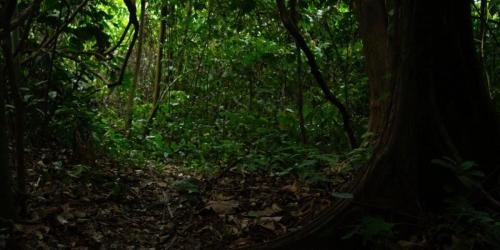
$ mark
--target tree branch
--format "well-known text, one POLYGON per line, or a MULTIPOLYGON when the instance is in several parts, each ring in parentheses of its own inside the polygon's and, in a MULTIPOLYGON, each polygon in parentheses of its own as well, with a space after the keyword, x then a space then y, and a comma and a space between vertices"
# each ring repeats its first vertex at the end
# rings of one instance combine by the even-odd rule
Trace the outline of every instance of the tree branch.
POLYGON ((48 38, 44 39, 38 49, 32 54, 21 61, 21 64, 23 64, 37 56, 39 53, 44 51, 44 48, 48 48, 54 41, 56 41, 59 36, 66 27, 73 21, 76 16, 83 8, 89 1, 90 0, 83 0, 69 16, 66 20, 61 26, 57 27, 56 31, 48 38))
POLYGON ((138 36, 139 27, 139 23, 137 17, 137 12, 135 4, 132 0, 124 0, 125 3, 129 12, 129 23, 131 23, 134 27, 134 31, 132 39, 129 45, 129 48, 125 57, 125 59, 120 70, 119 76, 117 81, 115 83, 108 85, 107 84, 108 88, 111 88, 122 84, 122 83, 127 65, 131 55, 138 36))
POLYGON ((36 0, 25 9, 20 13, 18 17, 12 20, 11 19, 10 28, 11 30, 14 29, 19 25, 30 17, 36 10, 37 12, 39 8, 42 1, 43 0, 36 0))
POLYGON ((293 21, 297 14, 295 7, 296 5, 295 0, 292 1, 291 10, 287 10, 284 0, 276 0, 277 5, 281 19, 283 24, 295 41, 297 45, 304 53, 307 59, 311 72, 322 91, 326 99, 338 109, 343 119, 343 127, 347 136, 351 148, 356 148, 358 144, 351 126, 350 116, 346 108, 335 96, 330 90, 318 66, 313 53, 308 46, 306 41, 302 36, 295 22, 293 21))
POLYGON ((131 22, 129 21, 126 27, 117 43, 117 44, 103 53, 104 56, 110 55, 112 53, 121 45, 125 38, 131 25, 131 22))

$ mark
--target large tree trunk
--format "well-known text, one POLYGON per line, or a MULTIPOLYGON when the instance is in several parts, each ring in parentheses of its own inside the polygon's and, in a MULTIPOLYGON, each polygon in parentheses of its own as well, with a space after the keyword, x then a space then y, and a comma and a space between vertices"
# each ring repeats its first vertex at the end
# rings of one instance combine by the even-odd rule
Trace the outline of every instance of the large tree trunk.
POLYGON ((370 97, 370 113, 368 125, 368 130, 373 133, 377 134, 381 133, 386 123, 387 116, 386 116, 390 101, 393 87, 393 83, 391 75, 392 71, 393 51, 391 51, 388 27, 389 27, 386 5, 384 0, 357 0, 352 2, 353 8, 357 15, 359 30, 359 34, 363 42, 363 49, 366 61, 365 69, 369 77, 370 97))
POLYGON ((399 30, 401 37, 401 48, 398 52, 395 86, 386 128, 383 132, 369 168, 361 181, 364 185, 359 195, 364 202, 397 209, 415 210, 421 205, 433 206, 444 197, 443 178, 445 173, 442 168, 431 164, 432 159, 439 159, 445 156, 454 159, 459 164, 464 160, 476 162, 489 178, 488 183, 498 182, 496 171, 499 163, 500 139, 498 115, 492 105, 473 43, 470 2, 466 0, 448 0, 437 3, 429 0, 402 1, 400 8, 399 30))
POLYGON ((393 214, 411 214, 440 208, 443 201, 449 194, 444 191, 445 184, 453 184, 457 193, 464 190, 453 173, 431 163, 433 159, 439 159, 445 156, 453 159, 459 164, 464 160, 476 162, 488 178, 483 184, 499 185, 498 170, 500 163, 500 127, 499 118, 491 102, 481 71, 481 67, 473 42, 470 4, 469 0, 444 0, 439 2, 428 0, 408 0, 399 2, 395 14, 399 16, 396 27, 401 42, 397 49, 394 71, 394 90, 387 111, 385 123, 371 160, 365 168, 361 170, 357 179, 350 190, 355 198, 351 200, 341 200, 331 209, 300 230, 275 241, 258 246, 259 249, 330 249, 324 245, 335 241, 335 246, 342 248, 339 242, 343 235, 338 231, 356 222, 354 220, 375 211, 393 214))

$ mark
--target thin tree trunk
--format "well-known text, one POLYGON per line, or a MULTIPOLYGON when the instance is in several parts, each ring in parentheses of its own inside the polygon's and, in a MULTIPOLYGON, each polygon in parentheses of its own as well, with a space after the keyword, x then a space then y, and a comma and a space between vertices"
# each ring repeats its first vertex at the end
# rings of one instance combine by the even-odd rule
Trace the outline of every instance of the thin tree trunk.
MULTIPOLYGON (((133 35, 123 62, 119 72, 118 80, 114 83, 108 85, 108 89, 122 84, 126 69, 134 47, 138 36, 138 32, 140 24, 137 18, 137 12, 135 4, 135 1, 129 0, 124 0, 125 3, 129 12, 129 21, 127 27, 121 37, 120 41, 125 38, 127 32, 130 24, 134 25, 134 30, 133 35)), ((116 47, 109 52, 110 54, 116 47)))
POLYGON ((481 57, 484 61, 485 54, 484 56, 484 49, 486 33, 487 29, 488 9, 488 1, 486 0, 481 0, 480 7, 480 14, 479 12, 480 18, 480 31, 479 29, 480 37, 480 43, 481 41, 480 47, 480 51, 481 57))
POLYGON ((5 112, 5 98, 6 88, 5 89, 6 82, 3 73, 0 80, 1 81, 0 90, 0 193, 2 206, 1 204, 0 209, 0 219, 5 219, 10 220, 15 218, 16 212, 14 198, 14 194, 12 189, 11 170, 9 162, 8 151, 7 130, 5 112))
MULTIPOLYGON (((14 97, 15 115, 15 130, 14 128, 16 145, 16 160, 17 184, 18 200, 20 208, 20 212, 23 217, 26 213, 26 183, 25 179, 26 173, 24 154, 25 145, 24 141, 25 127, 25 103, 24 103, 21 91, 21 75, 19 57, 11 57, 12 61, 12 78, 9 80, 12 93, 14 97)), ((13 50, 19 41, 17 36, 12 38, 12 45, 14 45, 11 49, 12 56, 14 52, 13 50)), ((16 30, 13 34, 17 34, 16 30)))
MULTIPOLYGON (((4 64, 12 63, 10 58, 11 56, 11 48, 9 48, 10 41, 10 32, 6 32, 7 35, 0 40, 1 45, 2 45, 4 61, 1 66, 2 66, 2 73, 0 77, 0 155, 0 193, 2 206, 0 204, 0 218, 10 220, 15 218, 16 214, 16 210, 14 198, 14 194, 12 188, 11 171, 9 159, 7 130, 5 106, 6 102, 7 88, 6 88, 8 79, 6 79, 8 73, 9 80, 12 79, 11 73, 9 72, 12 67, 8 65, 3 65, 4 64)), ((10 30, 10 24, 12 16, 11 14, 16 7, 16 1, 10 1, 1 9, 0 9, 3 19, 0 26, 3 30, 10 30)))
MULTIPOLYGON (((301 49, 298 42, 296 42, 296 61, 297 65, 296 76, 297 83, 296 94, 296 102, 298 114, 299 121, 300 137, 301 141, 304 145, 307 144, 307 133, 305 125, 304 112, 304 98, 303 93, 302 70, 301 49)), ((291 7, 291 14, 290 12, 291 21, 297 28, 300 16, 296 10, 296 5, 298 4, 298 0, 292 0, 291 7)))
POLYGON ((252 74, 251 78, 249 82, 248 89, 248 93, 249 97, 248 102, 248 111, 251 112, 254 110, 254 105, 255 87, 256 77, 253 75, 257 72, 252 72, 252 74))
MULTIPOLYGON (((183 74, 185 70, 186 64, 188 59, 187 58, 186 48, 188 47, 188 42, 187 42, 189 35, 189 30, 190 24, 192 20, 192 13, 193 11, 192 4, 191 0, 187 0, 186 3, 186 9, 185 7, 186 14, 185 18, 183 21, 183 29, 181 32, 182 37, 179 51, 177 55, 177 61, 178 63, 176 67, 176 73, 179 74, 183 74)), ((191 89, 194 86, 190 86, 191 89)))
MULTIPOLYGON (((14 49, 17 45, 17 37, 12 34, 17 32, 13 31, 8 33, 3 42, 2 47, 4 55, 6 67, 5 68, 7 75, 7 80, 9 89, 12 94, 12 98, 14 102, 15 112, 15 125, 14 129, 15 143, 15 153, 17 180, 17 191, 18 199, 21 215, 24 215, 26 211, 26 204, 25 206, 26 199, 25 176, 24 151, 25 113, 24 103, 22 99, 22 95, 20 91, 20 72, 19 61, 17 57, 14 57, 14 49)), ((16 4, 14 3, 13 13, 16 13, 16 4)), ((4 26, 9 27, 8 24, 4 26)))
POLYGON ((50 98, 49 94, 51 89, 53 85, 53 74, 55 66, 55 60, 57 52, 56 50, 59 39, 56 38, 50 54, 49 64, 47 76, 47 81, 43 89, 43 97, 44 99, 42 112, 43 110, 44 117, 41 128, 41 132, 44 136, 44 141, 40 141, 39 143, 48 143, 50 139, 50 132, 48 128, 52 115, 50 111, 50 98))
POLYGON ((485 53, 486 33, 487 35, 488 25, 487 23, 488 19, 488 1, 486 0, 481 0, 480 7, 480 28, 479 32, 480 36, 480 49, 481 63, 483 64, 484 76, 489 89, 490 87, 490 81, 488 72, 486 68, 484 68, 486 59, 485 53))
POLYGON ((142 51, 144 35, 144 31, 146 7, 146 0, 141 0, 141 14, 140 18, 138 44, 136 55, 136 61, 134 67, 134 78, 131 85, 127 102, 127 106, 126 112, 127 110, 126 118, 125 129, 127 137, 130 137, 133 117, 133 112, 134 100, 136 95, 136 91, 140 76, 140 72, 142 51))
POLYGON ((304 98, 303 93, 302 72, 302 68, 301 51, 299 47, 297 46, 296 50, 297 70, 297 84, 296 101, 298 113, 299 120, 300 134, 301 141, 303 144, 307 144, 307 133, 305 125, 304 110, 304 98))
POLYGON ((158 102, 158 101, 160 94, 160 85, 162 78, 162 64, 165 39, 167 16, 167 5, 163 4, 161 11, 161 16, 159 36, 157 58, 156 57, 155 79, 154 88, 153 101, 154 103, 158 102))
POLYGON ((160 29, 159 33, 158 49, 155 67, 155 77, 153 91, 153 105, 148 117, 147 121, 145 126, 143 135, 146 136, 149 134, 152 121, 156 115, 159 107, 161 86, 162 76, 162 70, 163 70, 162 66, 163 54, 165 42, 166 31, 167 19, 167 5, 165 2, 162 6, 161 12, 160 29))
POLYGON ((352 127, 350 114, 346 108, 334 94, 332 93, 321 72, 314 56, 307 43, 300 33, 299 29, 294 23, 293 16, 297 16, 295 8, 296 2, 291 0, 291 7, 289 11, 284 0, 276 0, 281 19, 285 27, 306 56, 312 74, 322 91, 326 99, 338 109, 343 121, 343 126, 349 145, 352 149, 356 148, 358 144, 354 131, 352 127))

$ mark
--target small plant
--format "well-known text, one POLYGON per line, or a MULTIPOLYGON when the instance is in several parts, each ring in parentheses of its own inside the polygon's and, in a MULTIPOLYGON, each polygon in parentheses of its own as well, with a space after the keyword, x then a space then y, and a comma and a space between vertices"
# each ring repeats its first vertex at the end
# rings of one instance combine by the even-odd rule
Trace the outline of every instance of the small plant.
POLYGON ((394 238, 394 228, 395 224, 387 222, 382 218, 378 217, 364 217, 358 225, 354 227, 354 229, 343 237, 343 239, 360 239, 364 246, 371 245, 382 245, 389 240, 394 238))
POLYGON ((88 175, 91 170, 91 169, 89 166, 81 164, 79 164, 74 166, 69 170, 67 171, 68 175, 74 178, 80 178, 84 176, 88 175))
POLYGON ((173 185, 176 190, 181 193, 184 193, 190 195, 195 195, 200 194, 200 191, 198 185, 187 179, 186 180, 182 180, 174 182, 173 185))
POLYGON ((461 183, 468 188, 472 189, 476 188, 480 185, 480 181, 484 178, 484 173, 476 169, 478 164, 472 161, 468 161, 458 162, 448 157, 444 157, 441 159, 436 159, 432 161, 432 163, 451 170, 461 183))

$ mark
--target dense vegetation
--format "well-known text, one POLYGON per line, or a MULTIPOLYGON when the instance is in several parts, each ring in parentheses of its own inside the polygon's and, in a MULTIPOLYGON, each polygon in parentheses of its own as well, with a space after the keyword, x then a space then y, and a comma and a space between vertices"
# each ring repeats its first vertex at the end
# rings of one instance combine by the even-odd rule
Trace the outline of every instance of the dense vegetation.
POLYGON ((425 0, 411 6, 394 1, 362 0, 353 1, 213 0, 123 0, 0 0, 0 42, 1 124, 0 179, 0 247, 55 248, 91 247, 122 248, 127 246, 184 249, 237 247, 271 240, 279 235, 295 232, 339 201, 351 201, 358 191, 342 191, 358 179, 367 185, 359 190, 371 201, 373 197, 390 197, 394 202, 383 201, 384 205, 400 212, 387 217, 387 212, 344 216, 349 227, 338 236, 349 246, 406 249, 500 249, 499 181, 498 112, 493 119, 484 102, 500 108, 500 0, 448 1, 448 5, 425 0), (413 182, 398 178, 407 201, 393 192, 395 183, 385 179, 402 175, 420 176, 413 182), (475 53, 467 51, 467 19, 472 21, 475 53), (404 159, 437 167, 437 173, 406 166, 404 159), (397 145, 400 150, 381 158, 381 144, 397 145), (376 20, 376 9, 363 7, 383 2, 383 21, 376 20), (377 171, 390 164, 401 166, 403 174, 391 170, 377 171), (483 98, 473 86, 487 85, 488 96, 483 98), (445 134, 442 144, 419 138, 439 137, 445 134), (413 187, 429 180, 425 188, 405 189, 405 183, 413 187), (415 10, 426 18, 411 17, 406 10, 415 10), (38 239, 21 246, 15 239, 38 239), (428 25, 443 15, 443 24, 428 25), (377 71, 378 65, 388 65, 385 73, 377 71), (473 53, 480 57, 476 73, 473 53), (144 220, 156 228, 144 230, 144 220), (415 101, 411 107, 399 99, 415 101), (390 43, 387 54, 379 49, 390 43), (452 38, 458 45, 443 44, 452 38), (401 203, 420 211, 403 209, 401 203), (386 188, 372 188, 375 182, 386 188), (378 25, 382 25, 382 33, 376 33, 378 25), (379 108, 389 102, 392 108, 379 108), (402 141, 415 144, 407 148, 402 141), (102 207, 89 204, 104 202, 102 207), (411 216, 413 225, 405 224, 411 216))

